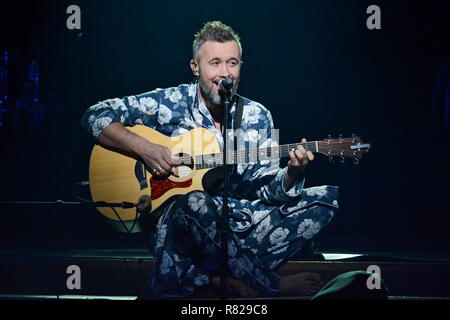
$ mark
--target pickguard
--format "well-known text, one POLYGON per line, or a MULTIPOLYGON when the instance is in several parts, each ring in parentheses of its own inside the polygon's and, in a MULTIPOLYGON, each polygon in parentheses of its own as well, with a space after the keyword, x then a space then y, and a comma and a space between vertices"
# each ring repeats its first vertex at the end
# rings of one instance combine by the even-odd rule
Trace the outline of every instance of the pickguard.
POLYGON ((151 194, 151 199, 154 200, 158 199, 171 189, 178 188, 187 188, 191 186, 192 184, 192 179, 187 180, 182 182, 175 182, 169 179, 159 180, 160 179, 155 179, 152 177, 150 178, 151 194))

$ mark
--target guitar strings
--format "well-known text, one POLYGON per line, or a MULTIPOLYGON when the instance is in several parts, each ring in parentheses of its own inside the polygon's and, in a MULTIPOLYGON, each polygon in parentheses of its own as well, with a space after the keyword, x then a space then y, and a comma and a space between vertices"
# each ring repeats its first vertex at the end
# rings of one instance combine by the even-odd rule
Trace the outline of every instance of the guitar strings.
MULTIPOLYGON (((275 158, 279 158, 279 154, 285 154, 294 149, 299 145, 302 145, 307 151, 316 150, 316 142, 306 142, 308 143, 294 144, 282 145, 273 147, 261 148, 257 149, 235 150, 231 151, 228 157, 230 161, 230 163, 234 163, 234 159, 239 160, 248 158, 249 160, 253 160, 257 161, 259 155, 262 153, 262 155, 266 155, 270 152, 271 156, 265 157, 267 160, 275 158), (272 154, 276 154, 273 157, 272 154)), ((208 154, 195 156, 195 164, 200 165, 221 164, 223 161, 223 153, 218 153, 214 154, 208 154), (204 161, 208 159, 210 163, 204 161), (212 162, 213 159, 217 161, 212 162)), ((340 153, 344 152, 345 153, 359 152, 361 150, 342 150, 343 145, 340 146, 340 148, 336 148, 333 144, 324 148, 322 148, 332 152, 338 151, 340 153)), ((179 158, 182 164, 191 164, 192 158, 191 156, 184 156, 179 158)))
MULTIPOLYGON (((197 161, 195 161, 196 168, 194 169, 184 165, 177 167, 178 172, 177 172, 180 177, 192 173, 195 169, 199 169, 208 168, 208 166, 221 165, 223 158, 218 156, 224 154, 222 153, 212 155, 202 155, 196 156, 197 161), (204 163, 202 160, 207 157, 212 157, 216 157, 220 161, 215 161, 212 163, 204 163)), ((340 155, 351 156, 357 154, 361 152, 361 150, 343 150, 340 148, 331 147, 327 149, 328 151, 334 153, 334 155, 340 155)), ((249 153, 252 151, 262 150, 260 149, 249 149, 247 154, 247 150, 239 150, 233 153, 232 160, 234 160, 234 155, 237 154, 237 157, 243 156, 246 157, 248 156, 249 160, 256 160, 254 161, 246 161, 249 162, 257 162, 257 159, 253 159, 249 153)), ((269 147, 272 149, 280 148, 282 153, 290 150, 292 145, 282 145, 277 147, 269 147)), ((180 159, 185 160, 191 161, 192 159, 189 155, 184 157, 180 157, 180 159)), ((278 158, 278 154, 277 156, 274 158, 278 158)), ((235 164, 234 162, 229 164, 235 164)), ((237 159, 242 159, 241 157, 237 159)), ((310 143, 313 144, 313 142, 310 143)))
MULTIPOLYGON (((253 149, 238 150, 234 150, 229 153, 229 158, 239 157, 253 156, 258 155, 262 152, 267 152, 269 148, 271 154, 277 153, 277 149, 283 153, 285 153, 291 149, 295 149, 298 145, 302 145, 305 149, 310 150, 315 150, 316 142, 306 142, 308 143, 283 145, 272 147, 253 149)), ((199 160, 195 163, 204 162, 200 159, 210 158, 219 159, 223 159, 223 152, 219 153, 211 154, 199 155, 195 157, 199 160)), ((192 160, 192 156, 184 156, 179 158, 182 162, 192 160)), ((278 156, 274 156, 273 158, 278 158, 278 156)))

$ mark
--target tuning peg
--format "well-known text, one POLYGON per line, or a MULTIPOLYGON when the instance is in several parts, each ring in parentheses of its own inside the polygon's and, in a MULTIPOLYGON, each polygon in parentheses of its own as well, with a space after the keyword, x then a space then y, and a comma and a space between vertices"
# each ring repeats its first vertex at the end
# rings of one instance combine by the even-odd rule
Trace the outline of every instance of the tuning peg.
POLYGON ((331 134, 328 134, 328 140, 331 140, 332 139, 331 134))
POLYGON ((352 137, 352 143, 355 143, 357 135, 356 137, 356 134, 353 133, 351 137, 352 137))
POLYGON ((355 166, 359 164, 360 160, 359 158, 354 158, 353 161, 353 165, 355 165, 355 166))
POLYGON ((339 134, 340 143, 343 143, 343 135, 341 134, 339 134))
POLYGON ((340 157, 340 163, 343 165, 345 165, 347 162, 345 157, 340 157))
POLYGON ((333 164, 335 164, 335 158, 330 156, 329 158, 328 158, 330 163, 333 164))

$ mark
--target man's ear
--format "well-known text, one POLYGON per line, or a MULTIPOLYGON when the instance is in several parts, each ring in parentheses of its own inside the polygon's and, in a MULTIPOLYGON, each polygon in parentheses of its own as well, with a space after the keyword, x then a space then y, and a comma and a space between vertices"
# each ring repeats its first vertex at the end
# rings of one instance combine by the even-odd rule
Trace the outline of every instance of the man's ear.
POLYGON ((191 59, 190 64, 191 69, 194 75, 195 76, 199 76, 199 67, 197 63, 194 59, 191 59))

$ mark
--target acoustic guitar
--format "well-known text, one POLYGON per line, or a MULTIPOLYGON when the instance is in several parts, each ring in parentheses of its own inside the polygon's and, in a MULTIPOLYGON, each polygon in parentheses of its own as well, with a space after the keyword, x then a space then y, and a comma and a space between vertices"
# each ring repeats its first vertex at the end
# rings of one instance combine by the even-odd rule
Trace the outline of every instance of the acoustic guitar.
MULTIPOLYGON (((146 213, 150 213, 161 208, 167 202, 177 196, 185 194, 195 190, 208 190, 215 187, 220 179, 220 171, 212 169, 223 167, 223 156, 216 138, 209 130, 202 128, 197 128, 176 137, 168 137, 150 128, 140 125, 132 127, 125 127, 130 131, 154 143, 168 147, 172 154, 179 157, 182 163, 174 167, 171 175, 164 177, 154 176, 141 160, 134 157, 100 145, 95 145, 91 154, 89 171, 90 189, 93 201, 103 201, 109 203, 116 203, 127 202, 135 204, 146 201, 146 213)), ((370 144, 364 144, 360 137, 354 136, 350 138, 326 139, 320 141, 283 145, 272 147, 228 152, 227 164, 234 164, 251 163, 285 157, 289 157, 289 151, 295 149, 300 144, 307 150, 330 157, 338 157, 342 159, 352 159, 357 162, 370 147, 370 144)), ((134 221, 142 214, 134 208, 97 208, 108 219, 124 222, 134 221)))

